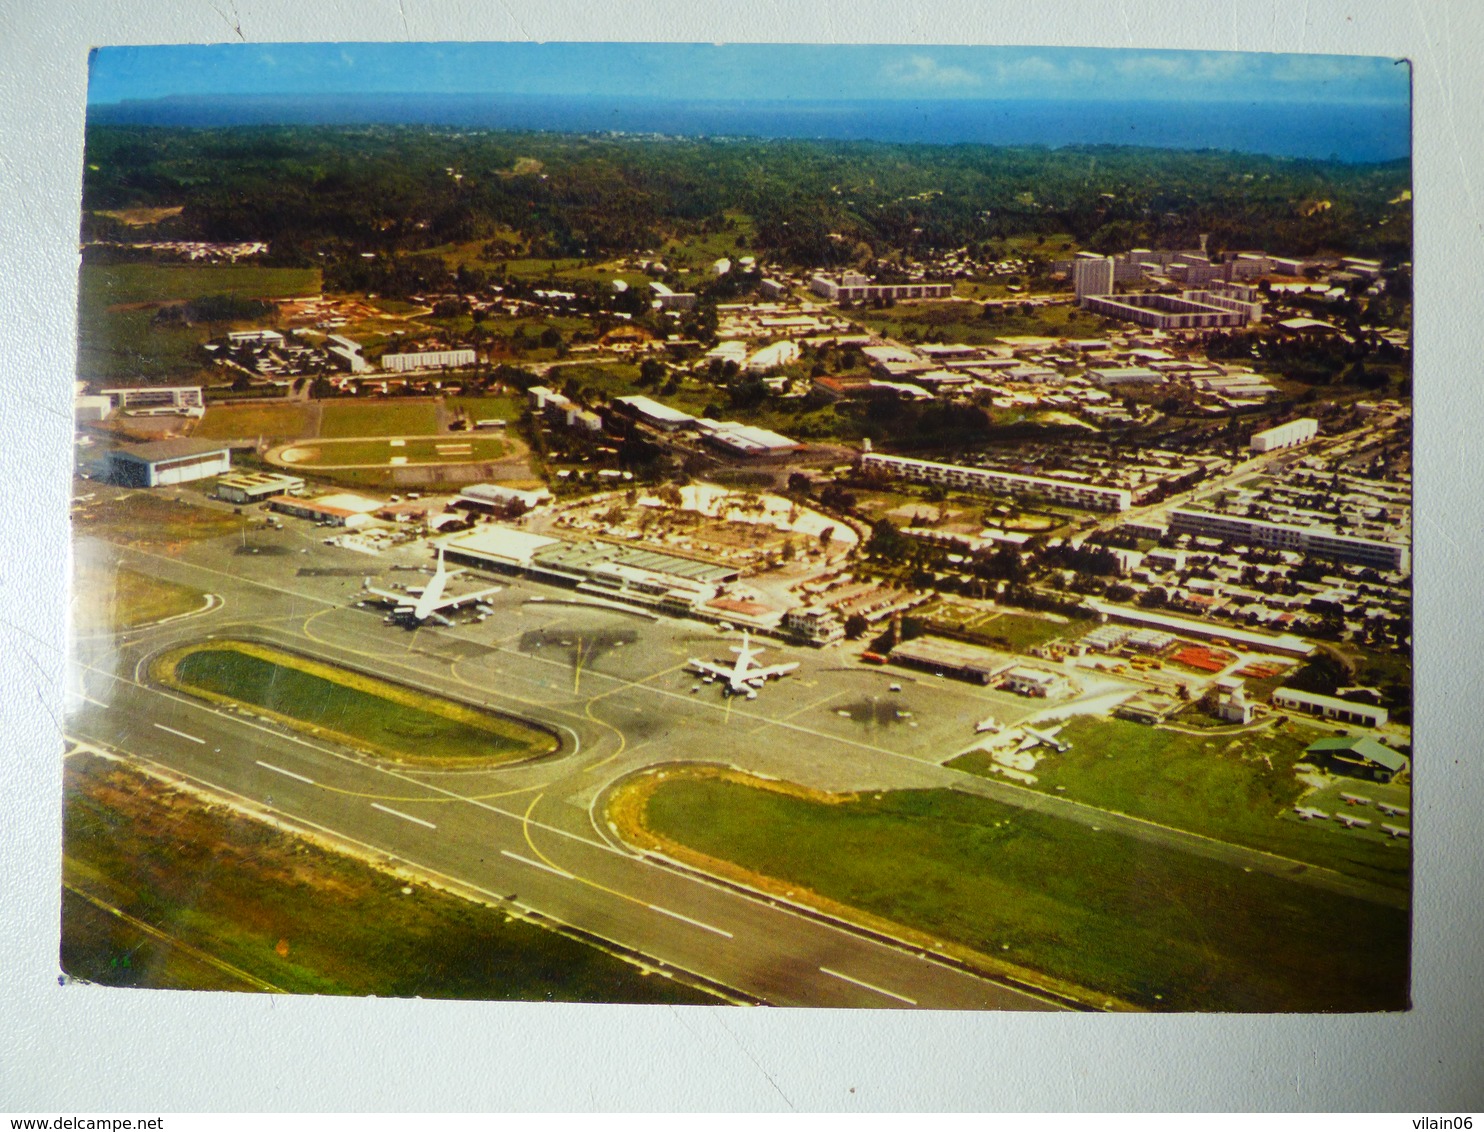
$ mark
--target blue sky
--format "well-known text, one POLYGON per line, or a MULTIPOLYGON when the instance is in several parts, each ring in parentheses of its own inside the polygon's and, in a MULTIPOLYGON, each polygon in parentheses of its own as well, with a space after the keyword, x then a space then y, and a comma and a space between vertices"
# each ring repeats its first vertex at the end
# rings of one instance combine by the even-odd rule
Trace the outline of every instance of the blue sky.
POLYGON ((88 102, 95 105, 180 94, 262 94, 266 95, 420 93, 572 95, 699 99, 855 100, 860 99, 1051 99, 1263 101, 1406 105, 1410 97, 1408 68, 1389 59, 1341 56, 1019 47, 512 43, 376 44, 314 43, 101 48, 92 56, 88 102))

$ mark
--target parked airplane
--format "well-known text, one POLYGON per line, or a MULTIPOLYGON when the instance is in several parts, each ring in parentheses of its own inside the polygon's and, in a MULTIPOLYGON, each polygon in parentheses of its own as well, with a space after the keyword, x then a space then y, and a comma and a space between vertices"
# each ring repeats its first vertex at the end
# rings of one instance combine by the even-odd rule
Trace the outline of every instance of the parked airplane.
POLYGON ((1401 816, 1409 813, 1409 808, 1393 804, 1378 802, 1377 807, 1380 812, 1388 816, 1401 816))
POLYGON ((444 590, 449 579, 463 573, 463 569, 447 570, 444 561, 444 552, 441 547, 438 553, 437 568, 425 587, 408 587, 404 594, 378 589, 372 586, 368 577, 364 582, 362 592, 393 605, 391 617, 415 626, 429 619, 450 627, 454 622, 444 615, 444 611, 456 609, 464 605, 478 602, 501 591, 504 587, 496 586, 454 597, 444 597, 444 590))
POLYGON ((1409 828, 1383 823, 1379 827, 1393 838, 1410 838, 1410 832, 1409 828))
POLYGON ((688 662, 693 672, 705 676, 708 682, 724 681, 724 692, 729 695, 743 695, 750 699, 756 699, 756 690, 769 679, 780 677, 799 668, 798 662, 767 666, 761 665, 756 658, 763 650, 751 646, 747 633, 744 629, 742 645, 731 647, 731 651, 739 655, 731 666, 692 658, 688 662))
POLYGON ((1305 821, 1313 819, 1326 820, 1330 816, 1326 812, 1313 807, 1295 806, 1294 811, 1300 819, 1305 821))
POLYGON ((1337 813, 1335 818, 1340 824, 1346 828, 1365 828, 1372 824, 1370 820, 1337 813))
POLYGON ((1021 729, 1025 734, 1016 752, 1028 750, 1038 746, 1045 746, 1050 747, 1060 754, 1070 748, 1070 743, 1057 737, 1065 725, 1059 725, 1048 730, 1042 730, 1034 728, 1029 725, 1022 724, 1021 729))
POLYGON ((1348 805, 1353 806, 1366 805, 1370 803, 1371 799, 1365 796, 1346 793, 1341 793, 1340 798, 1348 805))

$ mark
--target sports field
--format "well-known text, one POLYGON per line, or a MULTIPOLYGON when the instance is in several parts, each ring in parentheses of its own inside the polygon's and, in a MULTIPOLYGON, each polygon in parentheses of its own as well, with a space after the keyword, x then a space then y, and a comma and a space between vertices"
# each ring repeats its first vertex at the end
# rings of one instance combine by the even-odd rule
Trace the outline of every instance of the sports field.
POLYGON ((312 406, 299 402, 281 404, 261 403, 212 405, 191 433, 198 438, 221 439, 251 439, 261 437, 271 439, 294 439, 312 435, 314 414, 312 406))
POLYGON ((372 401, 348 400, 332 400, 323 403, 320 435, 324 438, 392 437, 429 435, 438 432, 437 404, 433 401, 422 399, 391 399, 372 401))
POLYGON ((507 716, 494 714, 280 650, 247 642, 215 640, 173 650, 154 662, 155 679, 217 701, 252 705, 299 729, 404 763, 448 767, 489 766, 552 753, 559 745, 551 734, 507 716))
POLYGON ((285 465, 328 468, 364 465, 388 466, 482 462, 501 459, 506 453, 507 445, 500 437, 483 434, 450 434, 446 436, 382 440, 321 441, 297 445, 279 453, 278 457, 285 465))
MULTIPOLYGON (((938 939, 1144 1008, 1161 1010, 1322 1011, 1401 1009, 1407 1004, 1409 925, 1406 911, 1367 902, 959 792, 931 790, 822 798, 781 786, 708 771, 670 769, 663 781, 648 775, 627 787, 643 792, 642 823, 671 852, 702 855, 743 868, 771 890, 803 890, 938 939)), ((609 813, 634 810, 619 797, 609 813)))

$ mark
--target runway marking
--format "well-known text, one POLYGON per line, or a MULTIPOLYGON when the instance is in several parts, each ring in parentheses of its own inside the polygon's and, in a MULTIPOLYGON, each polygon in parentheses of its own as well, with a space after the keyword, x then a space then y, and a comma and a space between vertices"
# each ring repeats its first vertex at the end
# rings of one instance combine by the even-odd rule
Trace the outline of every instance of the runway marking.
POLYGON ((101 702, 89 696, 84 693, 78 692, 77 695, 80 699, 103 709, 108 709, 110 705, 101 702))
POLYGON ((159 723, 154 723, 153 726, 161 730, 196 743, 198 744, 205 745, 205 740, 159 723))
POLYGON ((574 875, 557 867, 527 858, 519 854, 506 850, 501 850, 501 855, 522 863, 570 880, 577 879, 574 875))
POLYGON ((919 1005, 917 1001, 906 996, 887 990, 864 981, 831 969, 822 966, 817 968, 823 973, 883 995, 903 1002, 913 1006, 919 1005))
POLYGON ((729 939, 734 938, 733 933, 713 926, 671 910, 651 903, 646 906, 651 910, 669 916, 677 920, 685 922, 694 926, 717 934, 729 939))
POLYGON ((372 802, 370 807, 410 822, 424 826, 430 829, 437 829, 436 824, 388 807, 376 802, 372 802))
POLYGON ((299 774, 259 760, 254 760, 256 765, 277 773, 297 780, 310 785, 315 785, 314 780, 299 774))

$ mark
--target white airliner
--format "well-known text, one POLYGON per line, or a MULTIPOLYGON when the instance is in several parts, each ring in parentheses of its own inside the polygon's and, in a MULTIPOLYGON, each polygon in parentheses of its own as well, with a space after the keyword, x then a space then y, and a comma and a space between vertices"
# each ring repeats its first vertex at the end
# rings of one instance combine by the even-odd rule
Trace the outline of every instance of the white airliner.
POLYGON ((1047 746, 1060 753, 1067 751, 1070 747, 1070 743, 1057 737, 1065 724, 1046 730, 1037 729, 1023 723, 1020 728, 1025 734, 1016 752, 1024 751, 1039 746, 1047 746))
POLYGON ((744 629, 742 645, 730 648, 738 656, 732 666, 691 658, 688 662, 694 672, 708 677, 708 681, 724 681, 724 692, 729 695, 743 695, 750 699, 756 699, 756 690, 770 679, 780 677, 799 668, 798 662, 767 666, 762 665, 755 659, 763 650, 751 646, 747 633, 744 629))
POLYGON ((371 587, 369 578, 365 579, 362 592, 393 605, 392 617, 406 621, 415 626, 429 619, 450 626, 455 623, 443 614, 445 610, 453 610, 465 605, 478 602, 501 591, 504 587, 496 586, 454 597, 444 597, 444 590, 449 579, 463 573, 462 569, 446 570, 443 549, 439 548, 437 568, 425 586, 407 588, 404 594, 371 587))

